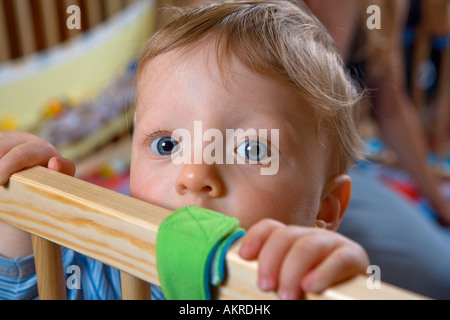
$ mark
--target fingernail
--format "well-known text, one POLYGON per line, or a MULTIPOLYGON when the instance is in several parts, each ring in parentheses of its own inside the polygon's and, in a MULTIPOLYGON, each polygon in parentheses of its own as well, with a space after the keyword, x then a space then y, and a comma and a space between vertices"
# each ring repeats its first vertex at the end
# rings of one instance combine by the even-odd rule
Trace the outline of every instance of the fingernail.
POLYGON ((279 292, 278 295, 281 301, 282 300, 293 300, 297 298, 296 294, 293 292, 287 290, 283 290, 279 292))
POLYGON ((303 287, 304 291, 318 294, 322 292, 325 288, 324 287, 320 282, 315 280, 311 277, 308 277, 303 283, 303 287))
POLYGON ((245 245, 241 245, 241 246, 238 252, 239 256, 244 259, 248 259, 248 251, 246 246, 245 245))
POLYGON ((63 163, 61 159, 57 158, 56 161, 58 169, 59 170, 61 170, 63 167, 63 163))
POLYGON ((261 290, 266 291, 274 290, 274 282, 272 279, 268 278, 260 278, 258 281, 258 286, 259 286, 261 290))
POLYGON ((54 158, 54 167, 53 169, 57 171, 58 171, 62 170, 63 166, 63 165, 62 161, 58 158, 54 158))

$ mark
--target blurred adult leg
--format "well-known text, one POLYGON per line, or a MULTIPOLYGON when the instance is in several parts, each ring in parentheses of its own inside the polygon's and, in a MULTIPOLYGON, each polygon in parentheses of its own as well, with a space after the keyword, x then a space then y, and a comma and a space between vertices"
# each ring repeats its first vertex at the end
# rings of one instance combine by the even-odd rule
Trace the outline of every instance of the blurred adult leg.
POLYGON ((337 231, 359 243, 366 249, 372 264, 380 267, 382 281, 437 299, 450 299, 450 244, 449 229, 442 226, 428 218, 415 206, 406 199, 393 192, 369 175, 356 169, 350 173, 353 180, 352 200, 339 228, 337 231))

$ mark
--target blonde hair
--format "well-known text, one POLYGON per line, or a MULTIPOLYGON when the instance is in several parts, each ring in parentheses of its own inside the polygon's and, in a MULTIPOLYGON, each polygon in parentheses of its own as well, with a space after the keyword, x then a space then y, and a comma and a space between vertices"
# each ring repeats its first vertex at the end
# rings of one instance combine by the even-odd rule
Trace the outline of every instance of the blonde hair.
POLYGON ((344 65, 330 37, 323 26, 312 14, 302 1, 276 1, 262 0, 248 1, 223 1, 179 9, 175 13, 173 19, 164 26, 150 39, 139 60, 137 80, 149 61, 159 55, 176 49, 189 50, 205 37, 212 36, 216 41, 218 58, 232 55, 254 72, 280 81, 290 86, 310 103, 317 120, 319 130, 329 138, 330 160, 335 167, 331 169, 335 174, 345 172, 354 159, 361 158, 360 140, 355 123, 354 114, 355 107, 360 99, 360 95, 355 88, 345 70, 344 65))

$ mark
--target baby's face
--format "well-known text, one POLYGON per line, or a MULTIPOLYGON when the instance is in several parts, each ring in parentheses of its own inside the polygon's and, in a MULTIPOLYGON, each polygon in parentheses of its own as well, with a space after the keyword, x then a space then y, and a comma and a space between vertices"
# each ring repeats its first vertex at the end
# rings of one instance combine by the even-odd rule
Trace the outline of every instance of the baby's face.
POLYGON ((149 62, 142 74, 138 86, 138 110, 132 150, 130 188, 131 196, 172 210, 188 205, 194 205, 214 210, 239 219, 242 227, 247 228, 263 218, 271 218, 290 224, 313 225, 321 205, 326 177, 326 155, 317 135, 317 124, 305 101, 291 89, 272 79, 255 74, 233 58, 220 72, 217 64, 215 49, 207 43, 202 43, 182 58, 169 52, 158 56, 149 62), (242 138, 237 137, 227 141, 227 130, 252 129, 256 134, 242 138), (204 135, 206 131, 221 133, 224 141, 220 143, 204 135), (220 156, 224 161, 208 162, 204 155, 220 156), (190 133, 191 141, 188 136, 178 136, 180 129, 190 133), (174 154, 183 154, 185 161, 180 161, 174 154), (266 128, 267 136, 258 138, 258 133, 263 133, 266 128), (263 168, 269 169, 270 174, 263 174, 263 168))

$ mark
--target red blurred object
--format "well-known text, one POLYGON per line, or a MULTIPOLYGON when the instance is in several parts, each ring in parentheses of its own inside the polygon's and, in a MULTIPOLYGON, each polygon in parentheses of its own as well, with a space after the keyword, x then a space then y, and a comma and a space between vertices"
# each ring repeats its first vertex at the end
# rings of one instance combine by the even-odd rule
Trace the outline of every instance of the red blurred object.
POLYGON ((402 194, 415 201, 419 201, 420 197, 421 197, 420 193, 417 188, 413 184, 400 182, 400 181, 388 179, 384 181, 390 189, 402 194))

